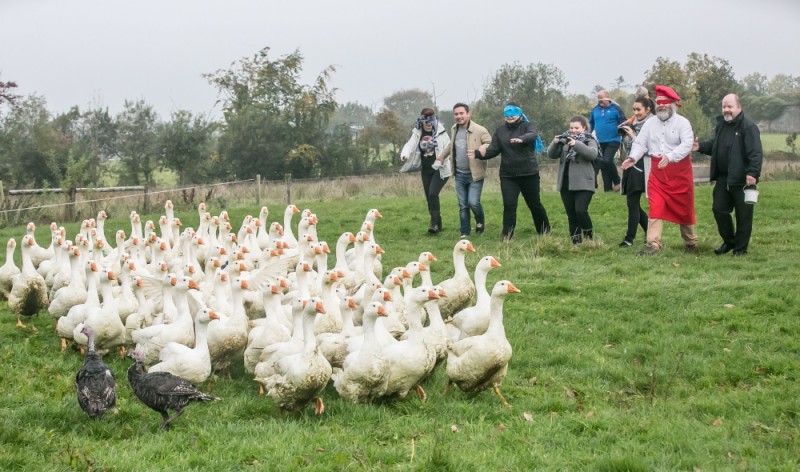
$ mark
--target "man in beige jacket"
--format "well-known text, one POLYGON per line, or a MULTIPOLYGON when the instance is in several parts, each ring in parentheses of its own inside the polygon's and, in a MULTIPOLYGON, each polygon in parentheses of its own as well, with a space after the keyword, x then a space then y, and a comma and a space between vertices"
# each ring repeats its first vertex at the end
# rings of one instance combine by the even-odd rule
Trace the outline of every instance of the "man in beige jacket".
POLYGON ((471 120, 471 113, 468 105, 464 103, 456 103, 453 108, 455 123, 451 130, 451 143, 444 151, 442 155, 444 159, 451 159, 453 172, 455 176, 455 185, 460 213, 460 225, 461 237, 465 238, 471 234, 470 210, 474 215, 477 224, 475 228, 476 233, 483 233, 485 229, 485 219, 484 210, 481 204, 481 195, 487 167, 487 161, 467 158, 467 150, 485 149, 491 141, 491 134, 483 127, 471 120))

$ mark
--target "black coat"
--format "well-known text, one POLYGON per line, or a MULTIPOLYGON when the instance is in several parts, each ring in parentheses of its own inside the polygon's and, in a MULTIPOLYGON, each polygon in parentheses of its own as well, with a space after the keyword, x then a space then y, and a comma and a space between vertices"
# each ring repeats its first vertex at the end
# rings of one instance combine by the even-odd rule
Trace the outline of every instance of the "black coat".
POLYGON ((733 142, 725 143, 719 142, 719 137, 723 126, 728 126, 722 116, 718 116, 714 139, 699 143, 699 152, 711 156, 710 171, 710 181, 716 181, 718 177, 717 164, 716 162, 719 146, 729 146, 728 159, 727 186, 746 186, 746 176, 750 175, 759 180, 763 157, 762 146, 759 129, 753 122, 746 118, 743 112, 733 120, 735 130, 733 142))
POLYGON ((502 156, 499 172, 500 177, 515 177, 539 174, 538 163, 534 150, 537 133, 536 127, 532 123, 521 120, 511 124, 505 123, 501 125, 494 131, 491 143, 482 155, 479 150, 475 150, 475 157, 483 160, 493 158, 502 153, 502 156), (510 143, 511 138, 520 138, 522 143, 510 143))

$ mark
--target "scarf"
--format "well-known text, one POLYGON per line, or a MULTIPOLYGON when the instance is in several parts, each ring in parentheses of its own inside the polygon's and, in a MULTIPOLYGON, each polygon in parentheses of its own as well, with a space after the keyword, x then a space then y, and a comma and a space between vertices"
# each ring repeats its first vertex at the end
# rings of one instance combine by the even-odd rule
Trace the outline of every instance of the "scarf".
MULTIPOLYGON (((576 136, 571 136, 567 131, 563 135, 568 136, 577 141, 584 142, 582 143, 587 144, 594 138, 588 133, 581 133, 576 136)), ((576 160, 577 154, 573 146, 569 148, 569 149, 565 157, 565 160, 574 162, 576 160)))
POLYGON ((424 123, 430 123, 432 126, 432 131, 431 140, 427 142, 429 149, 436 149, 437 145, 438 118, 436 115, 435 115, 428 116, 421 116, 417 118, 415 127, 422 131, 424 123))

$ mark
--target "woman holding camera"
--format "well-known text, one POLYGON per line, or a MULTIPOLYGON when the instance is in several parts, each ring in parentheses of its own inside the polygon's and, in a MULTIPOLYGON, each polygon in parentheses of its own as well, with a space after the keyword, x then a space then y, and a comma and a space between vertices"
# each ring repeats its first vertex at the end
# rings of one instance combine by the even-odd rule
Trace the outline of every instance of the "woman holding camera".
MULTIPOLYGON (((421 110, 420 115, 416 122, 410 138, 402 149, 400 159, 404 162, 411 158, 411 162, 421 162, 420 168, 423 187, 430 216, 430 225, 428 229, 428 233, 435 235, 442 231, 442 223, 439 194, 452 173, 450 160, 442 160, 444 149, 449 146, 450 140, 445 128, 439 121, 433 109, 426 107, 421 110)), ((400 172, 408 171, 405 165, 400 172)))
POLYGON ((558 173, 557 186, 567 215, 571 240, 574 245, 579 245, 584 238, 588 240, 593 239, 592 221, 588 209, 595 190, 596 177, 594 167, 594 163, 598 156, 598 144, 595 138, 588 132, 589 122, 584 116, 575 116, 570 120, 568 132, 555 136, 548 148, 547 155, 553 159, 560 159, 558 173))
MULTIPOLYGON (((628 214, 627 232, 619 247, 624 248, 632 246, 637 233, 637 227, 640 225, 646 235, 648 223, 648 215, 641 207, 641 197, 646 188, 646 177, 649 173, 650 159, 640 159, 634 166, 623 171, 621 186, 621 194, 626 195, 628 214)), ((624 123, 619 127, 618 131, 622 138, 623 155, 630 149, 633 142, 645 122, 653 116, 654 104, 648 97, 637 97, 633 105, 633 121, 624 123)))

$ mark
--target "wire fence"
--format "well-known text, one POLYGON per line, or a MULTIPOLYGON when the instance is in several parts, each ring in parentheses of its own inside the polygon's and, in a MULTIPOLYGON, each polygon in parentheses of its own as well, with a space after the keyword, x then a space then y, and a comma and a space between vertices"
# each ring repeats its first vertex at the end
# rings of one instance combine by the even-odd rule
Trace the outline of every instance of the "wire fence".
MULTIPOLYGON (((235 208, 254 207, 254 215, 262 205, 283 205, 300 201, 313 201, 361 197, 401 197, 421 195, 420 173, 394 173, 333 178, 293 179, 288 175, 284 180, 261 180, 259 176, 249 179, 182 187, 145 189, 132 192, 129 187, 98 189, 85 189, 72 195, 54 192, 5 194, 0 181, 0 228, 21 225, 31 221, 44 225, 52 221, 72 222, 95 217, 100 210, 105 210, 109 215, 128 214, 133 210, 141 214, 161 211, 166 201, 171 200, 176 208, 185 211, 196 208, 201 201, 214 208, 235 208)), ((797 178, 800 173, 800 164, 792 162, 765 162, 762 172, 762 180, 771 179, 776 180, 797 178)), ((546 159, 539 163, 542 191, 556 191, 558 161, 546 159)), ((498 168, 494 163, 489 170, 483 192, 499 192, 498 168)), ((698 175, 707 176, 708 162, 697 165, 698 175)), ((453 185, 447 184, 442 192, 454 192, 453 185)))

